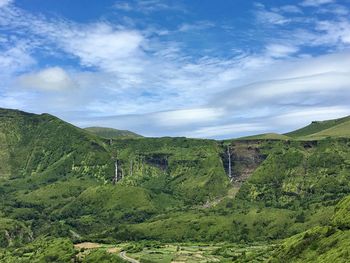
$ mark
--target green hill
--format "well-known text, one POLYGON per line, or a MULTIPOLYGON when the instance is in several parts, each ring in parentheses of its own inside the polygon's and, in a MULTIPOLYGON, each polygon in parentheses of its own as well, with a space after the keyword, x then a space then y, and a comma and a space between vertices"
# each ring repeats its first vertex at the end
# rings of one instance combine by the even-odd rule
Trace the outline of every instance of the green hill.
MULTIPOLYGON (((310 124, 309 125, 302 128, 285 134, 287 136, 298 139, 299 138, 303 138, 305 137, 312 138, 312 136, 330 128, 334 128, 340 124, 350 121, 350 116, 345 117, 337 119, 322 121, 314 121, 310 124)), ((344 131, 345 130, 341 130, 338 132, 334 130, 333 129, 333 134, 335 134, 338 136, 342 136, 344 131)), ((344 136, 348 136, 348 132, 346 130, 344 136)))
POLYGON ((113 129, 114 128, 98 127, 88 127, 83 129, 85 130, 101 137, 109 139, 129 138, 138 138, 142 137, 141 135, 131 132, 132 131, 113 129))
POLYGON ((292 138, 285 135, 274 133, 266 133, 264 134, 255 135, 251 136, 241 137, 235 140, 288 140, 292 138))
POLYGON ((323 139, 329 137, 337 138, 338 137, 344 137, 349 138, 350 136, 350 120, 339 124, 335 126, 307 136, 301 138, 308 139, 323 139))
POLYGON ((22 178, 28 176, 35 178, 52 177, 51 181, 62 176, 71 175, 88 176, 97 178, 106 179, 113 175, 113 161, 111 160, 109 151, 105 143, 97 137, 86 132, 49 114, 36 115, 14 110, 0 109, 0 145, 2 146, 0 152, 0 161, 2 164, 0 170, 0 177, 22 178))

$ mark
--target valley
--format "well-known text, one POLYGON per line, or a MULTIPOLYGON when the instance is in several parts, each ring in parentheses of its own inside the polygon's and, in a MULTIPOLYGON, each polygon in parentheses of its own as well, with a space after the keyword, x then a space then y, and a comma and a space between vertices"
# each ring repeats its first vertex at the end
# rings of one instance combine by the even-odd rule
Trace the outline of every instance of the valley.
POLYGON ((212 140, 177 137, 148 138, 123 133, 121 137, 114 131, 101 129, 83 130, 48 114, 37 115, 15 110, 0 109, 0 262, 121 262, 136 260, 142 262, 349 262, 348 248, 350 244, 349 208, 350 184, 350 154, 349 117, 329 121, 315 122, 299 130, 282 135, 274 134, 265 134, 229 140, 212 140))

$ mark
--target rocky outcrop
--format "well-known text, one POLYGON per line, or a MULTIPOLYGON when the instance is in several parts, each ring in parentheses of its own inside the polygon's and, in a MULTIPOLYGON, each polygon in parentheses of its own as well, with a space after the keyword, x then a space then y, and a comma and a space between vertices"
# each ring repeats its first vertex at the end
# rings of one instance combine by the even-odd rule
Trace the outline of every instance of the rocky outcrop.
POLYGON ((267 156, 261 153, 259 147, 260 144, 259 141, 235 141, 230 144, 224 147, 221 156, 224 168, 226 173, 230 178, 231 182, 240 185, 249 178, 258 166, 265 160, 267 156))
POLYGON ((168 154, 158 153, 151 153, 153 154, 148 154, 144 156, 144 159, 147 164, 154 166, 164 171, 166 171, 168 168, 168 160, 169 156, 168 154))

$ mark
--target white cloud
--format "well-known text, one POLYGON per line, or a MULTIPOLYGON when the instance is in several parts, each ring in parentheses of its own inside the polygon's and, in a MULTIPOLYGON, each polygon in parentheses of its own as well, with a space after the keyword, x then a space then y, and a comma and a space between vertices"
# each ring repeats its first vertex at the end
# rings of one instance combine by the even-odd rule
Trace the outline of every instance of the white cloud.
POLYGON ((12 0, 0 0, 0 8, 4 7, 12 3, 14 1, 12 0))
POLYGON ((177 126, 193 124, 198 123, 206 123, 217 120, 223 117, 225 112, 219 108, 198 108, 196 109, 186 109, 170 111, 162 112, 157 113, 152 115, 152 117, 159 125, 168 126, 177 126))
POLYGON ((274 44, 269 44, 266 48, 267 55, 272 57, 279 58, 286 57, 293 54, 297 53, 299 49, 295 46, 288 45, 274 44))
POLYGON ((62 68, 58 67, 49 68, 33 73, 29 73, 22 75, 18 78, 18 82, 22 87, 26 88, 30 88, 43 90, 50 91, 57 91, 62 90, 71 89, 75 87, 75 83, 67 73, 62 68))
POLYGON ((348 8, 345 6, 338 4, 333 4, 323 7, 319 8, 317 11, 317 13, 324 14, 334 14, 340 16, 345 16, 349 14, 350 12, 349 8, 348 8))
POLYGON ((130 12, 130 11, 137 12, 148 13, 167 10, 183 10, 183 8, 178 4, 170 3, 166 1, 162 0, 127 0, 129 1, 118 0, 114 5, 114 9, 130 12))
POLYGON ((198 21, 200 22, 192 23, 193 24, 186 23, 182 24, 178 29, 178 31, 183 32, 199 30, 203 30, 211 28, 215 26, 214 23, 207 21, 198 21))
POLYGON ((278 8, 272 9, 274 10, 281 11, 287 13, 295 13, 300 14, 304 12, 297 6, 293 5, 284 5, 286 6, 282 6, 278 8))
POLYGON ((237 123, 235 124, 219 125, 204 127, 195 130, 187 133, 186 136, 196 138, 217 138, 223 136, 237 136, 237 134, 248 133, 255 133, 260 131, 264 131, 268 129, 268 127, 263 125, 264 124, 256 123, 237 123))
POLYGON ((66 37, 62 39, 58 38, 58 40, 66 51, 80 58, 82 64, 86 66, 93 66, 101 68, 108 71, 121 71, 121 72, 138 70, 138 66, 137 63, 130 63, 137 56, 142 54, 142 50, 141 45, 144 39, 141 33, 137 31, 127 30, 116 30, 107 24, 100 23, 100 24, 90 26, 84 30, 80 30, 77 28, 67 32, 66 37))
POLYGON ((350 114, 350 107, 342 106, 333 106, 329 107, 314 107, 308 108, 308 107, 295 110, 271 118, 272 122, 273 122, 288 126, 292 124, 294 126, 298 126, 302 127, 306 124, 316 120, 321 121, 325 120, 338 118, 346 116, 350 114))
POLYGON ((112 6, 116 9, 125 11, 129 11, 133 10, 133 8, 131 4, 127 2, 118 2, 120 1, 117 2, 112 6))
POLYGON ((284 15, 279 12, 267 10, 263 4, 257 4, 255 5, 256 9, 255 14, 258 21, 258 23, 276 25, 283 25, 290 22, 290 19, 286 18, 284 15))
POLYGON ((14 72, 19 72, 35 64, 35 61, 29 53, 25 44, 21 42, 17 43, 13 46, 10 45, 12 44, 7 44, 5 50, 4 48, 0 54, 0 74, 2 74, 6 72, 7 74, 11 74, 14 72))
POLYGON ((322 38, 318 41, 325 41, 330 44, 330 42, 335 44, 339 43, 344 44, 350 44, 350 22, 346 20, 341 20, 339 21, 319 21, 316 25, 316 29, 320 31, 324 34, 322 38))
POLYGON ((25 107, 25 103, 22 101, 17 99, 14 95, 15 94, 11 94, 11 96, 0 96, 0 104, 2 108, 19 109, 23 109, 25 107))
POLYGON ((254 73, 254 80, 260 79, 261 80, 246 85, 233 87, 212 100, 212 104, 216 106, 216 101, 219 101, 221 106, 237 110, 253 106, 258 107, 261 105, 268 105, 271 107, 278 107, 281 105, 297 105, 314 104, 324 102, 331 102, 332 98, 339 103, 344 102, 350 98, 350 53, 346 52, 345 53, 321 56, 317 58, 302 58, 289 63, 283 62, 276 63, 258 73, 254 73))
POLYGON ((302 6, 315 7, 320 6, 326 4, 334 3, 336 1, 334 0, 304 0, 301 4, 302 6))

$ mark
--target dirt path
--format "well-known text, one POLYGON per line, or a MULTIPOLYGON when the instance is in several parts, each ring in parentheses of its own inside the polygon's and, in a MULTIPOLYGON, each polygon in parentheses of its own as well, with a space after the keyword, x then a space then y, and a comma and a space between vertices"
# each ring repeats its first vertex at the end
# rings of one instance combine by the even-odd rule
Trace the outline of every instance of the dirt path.
POLYGON ((119 255, 120 257, 129 262, 134 263, 140 263, 139 261, 134 259, 127 256, 125 251, 122 251, 119 255))

